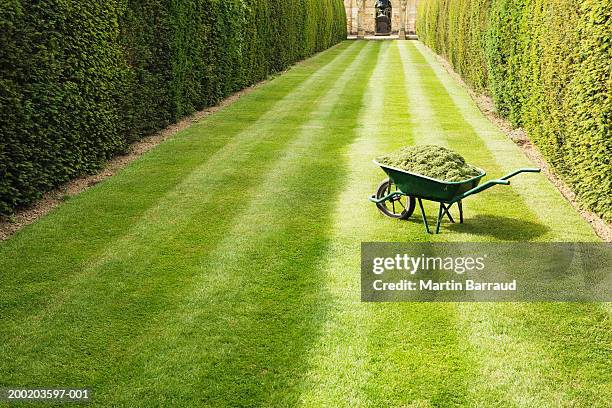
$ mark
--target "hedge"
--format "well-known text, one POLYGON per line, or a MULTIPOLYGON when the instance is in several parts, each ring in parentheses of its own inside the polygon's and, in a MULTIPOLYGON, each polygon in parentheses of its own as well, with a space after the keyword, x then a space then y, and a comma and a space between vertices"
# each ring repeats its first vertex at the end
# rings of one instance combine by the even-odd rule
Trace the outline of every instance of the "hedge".
POLYGON ((499 114, 527 131, 533 141, 561 177, 568 182, 584 205, 608 221, 612 221, 612 101, 610 91, 612 83, 612 3, 595 0, 572 1, 562 0, 422 0, 419 5, 417 27, 419 38, 437 53, 449 60, 457 72, 477 91, 486 92, 492 96, 499 114))
POLYGON ((257 82, 299 60, 325 49, 346 38, 345 14, 342 0, 117 0, 99 2, 68 0, 27 1, 23 0, 3 0, 0 5, 0 215, 6 215, 40 197, 43 193, 74 177, 96 171, 112 156, 124 151, 129 143, 162 128, 195 111, 214 104, 231 93, 257 82))

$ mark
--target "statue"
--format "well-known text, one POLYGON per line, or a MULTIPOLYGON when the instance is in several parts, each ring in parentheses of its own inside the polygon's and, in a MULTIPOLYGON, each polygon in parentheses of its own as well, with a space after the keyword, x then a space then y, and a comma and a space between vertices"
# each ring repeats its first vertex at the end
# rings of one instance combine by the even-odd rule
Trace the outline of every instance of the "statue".
POLYGON ((376 0, 376 2, 375 7, 379 9, 382 8, 391 8, 391 1, 389 0, 376 0))
POLYGON ((392 6, 390 0, 376 0, 375 6, 376 14, 376 35, 389 35, 391 32, 391 28, 392 6))

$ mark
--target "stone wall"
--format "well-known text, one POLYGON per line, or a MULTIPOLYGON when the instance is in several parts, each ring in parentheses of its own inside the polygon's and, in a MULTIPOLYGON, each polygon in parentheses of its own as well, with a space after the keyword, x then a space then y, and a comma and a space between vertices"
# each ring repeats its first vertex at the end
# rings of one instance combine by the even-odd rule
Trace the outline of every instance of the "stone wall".
MULTIPOLYGON (((375 34, 375 0, 344 0, 347 18, 347 32, 351 35, 358 35, 359 10, 360 6, 363 7, 364 13, 363 23, 364 35, 371 35, 375 34)), ((390 0, 393 8, 392 15, 392 34, 397 35, 401 26, 401 17, 402 9, 406 14, 406 23, 405 32, 408 34, 414 34, 415 30, 416 12, 416 6, 419 0, 390 0)))

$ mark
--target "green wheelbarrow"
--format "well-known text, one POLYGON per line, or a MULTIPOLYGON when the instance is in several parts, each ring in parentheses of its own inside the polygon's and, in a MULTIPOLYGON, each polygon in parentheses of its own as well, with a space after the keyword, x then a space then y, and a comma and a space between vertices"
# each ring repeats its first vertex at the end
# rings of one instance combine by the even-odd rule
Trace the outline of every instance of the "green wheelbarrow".
POLYGON ((418 201, 425 229, 430 234, 430 230, 421 200, 428 200, 440 203, 435 231, 438 235, 443 216, 447 216, 451 222, 455 222, 450 213, 451 206, 457 203, 460 223, 463 223, 463 209, 462 200, 471 195, 479 193, 495 185, 510 185, 509 179, 523 172, 540 172, 540 168, 522 168, 514 171, 498 179, 490 180, 480 185, 480 181, 487 173, 481 169, 477 169, 482 173, 466 181, 456 182, 446 182, 385 165, 374 161, 389 177, 378 186, 376 193, 369 198, 385 216, 398 219, 408 219, 412 214, 418 201))

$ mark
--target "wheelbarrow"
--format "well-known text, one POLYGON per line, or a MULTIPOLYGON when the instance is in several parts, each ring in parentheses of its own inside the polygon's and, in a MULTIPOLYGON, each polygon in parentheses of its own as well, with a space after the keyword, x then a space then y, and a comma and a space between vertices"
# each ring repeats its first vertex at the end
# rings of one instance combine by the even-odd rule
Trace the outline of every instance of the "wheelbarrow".
POLYGON ((378 186, 376 193, 369 198, 385 216, 398 219, 408 219, 413 213, 417 202, 418 202, 426 232, 431 233, 423 206, 422 200, 428 200, 440 203, 435 231, 438 235, 442 218, 446 215, 451 222, 455 222, 450 212, 451 207, 456 204, 459 211, 459 221, 463 224, 463 209, 462 200, 469 196, 479 193, 496 185, 510 185, 509 179, 521 173, 530 172, 536 173, 540 172, 540 168, 524 168, 518 169, 498 179, 490 180, 482 184, 479 183, 486 174, 484 170, 477 168, 481 174, 464 181, 456 182, 446 182, 415 173, 392 167, 374 161, 389 177, 378 186))

